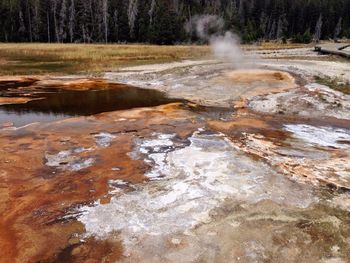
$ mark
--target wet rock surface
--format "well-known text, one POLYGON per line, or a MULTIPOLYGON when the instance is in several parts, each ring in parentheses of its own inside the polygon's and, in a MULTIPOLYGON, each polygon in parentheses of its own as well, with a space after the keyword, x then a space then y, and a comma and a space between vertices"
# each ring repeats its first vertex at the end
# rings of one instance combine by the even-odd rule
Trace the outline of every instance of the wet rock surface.
MULTIPOLYGON (((84 253, 97 260, 116 252, 99 249, 94 252, 97 243, 101 247, 104 241, 91 241, 81 240, 85 226, 75 220, 76 214, 70 212, 71 208, 78 205, 92 203, 97 199, 108 201, 114 193, 109 193, 111 185, 120 186, 112 180, 122 180, 134 184, 139 184, 148 180, 144 174, 150 169, 150 165, 140 160, 134 160, 127 154, 133 150, 135 136, 142 137, 155 132, 173 132, 184 138, 190 133, 197 129, 199 124, 194 121, 187 111, 175 104, 158 108, 140 109, 110 113, 106 113, 87 118, 71 119, 49 124, 37 124, 18 129, 6 129, 1 132, 0 140, 3 147, 0 152, 2 185, 1 190, 1 232, 0 243, 4 262, 15 261, 19 262, 45 260, 52 260, 60 256, 64 249, 68 249, 70 241, 73 236, 77 236, 79 242, 74 242, 74 247, 84 247, 84 253), (106 134, 115 134, 106 140, 106 134)), ((109 241, 111 247, 116 247, 120 249, 120 242, 115 241, 109 241)), ((74 259, 74 254, 72 250, 70 256, 74 259)), ((121 257, 119 251, 116 256, 121 257)))
POLYGON ((259 112, 272 113, 277 114, 298 115, 308 117, 330 117, 349 120, 350 118, 350 96, 333 90, 325 86, 314 83, 311 83, 299 89, 295 89, 284 92, 267 94, 250 98, 249 107, 259 112))
MULTIPOLYGON (((314 84, 307 78, 271 70, 250 70, 232 71, 226 64, 209 61, 162 66, 150 66, 106 75, 110 79, 133 83, 145 88, 166 91, 170 97, 193 100, 186 102, 108 112, 46 123, 34 123, 20 128, 4 123, 0 128, 0 232, 1 262, 108 262, 180 262, 250 262, 346 262, 350 256, 349 190, 350 186, 350 126, 348 114, 348 99, 345 95, 314 84)), ((52 80, 25 80, 26 88, 32 85, 64 85, 70 89, 89 90, 94 81, 85 79, 59 78, 52 80)), ((14 83, 3 80, 5 91, 14 83)), ((107 81, 100 80, 101 88, 108 87, 107 81)))
MULTIPOLYGON (((188 138, 190 144, 168 152, 158 153, 152 169, 149 173, 153 181, 144 186, 135 186, 135 191, 125 192, 112 198, 109 204, 102 204, 98 202, 91 206, 80 207, 78 220, 86 226, 86 235, 104 238, 108 237, 114 232, 119 232, 125 249, 124 253, 126 257, 125 261, 132 262, 143 260, 150 262, 154 260, 166 261, 171 259, 176 262, 176 257, 189 253, 189 261, 200 260, 210 261, 210 255, 213 251, 204 251, 200 240, 192 242, 198 227, 213 225, 221 218, 222 220, 231 213, 222 208, 223 204, 227 202, 255 204, 267 199, 276 204, 301 208, 305 208, 318 201, 317 197, 313 195, 311 188, 297 185, 282 175, 272 172, 269 166, 261 162, 256 162, 241 154, 223 134, 213 133, 207 134, 200 130, 195 132, 188 138), (157 248, 157 256, 151 252, 153 248, 157 248)), ((162 138, 167 137, 167 141, 157 138, 157 142, 150 140, 137 143, 158 146, 162 141, 167 145, 172 145, 169 135, 163 133, 162 138)), ((209 241, 204 247, 215 245, 209 241)), ((220 249, 214 253, 220 255, 220 249)))

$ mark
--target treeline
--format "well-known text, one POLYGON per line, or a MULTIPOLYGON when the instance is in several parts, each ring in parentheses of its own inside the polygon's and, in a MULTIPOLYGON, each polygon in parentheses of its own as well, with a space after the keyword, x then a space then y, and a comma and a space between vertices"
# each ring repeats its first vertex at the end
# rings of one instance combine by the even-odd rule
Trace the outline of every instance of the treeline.
POLYGON ((185 24, 190 22, 196 15, 207 14, 213 14, 222 18, 225 23, 225 29, 237 32, 246 43, 258 40, 292 39, 298 42, 306 42, 312 39, 322 39, 346 37, 350 39, 350 0, 0 0, 0 42, 81 42, 85 43, 100 42, 143 42, 161 44, 168 44, 192 42, 200 41, 195 33, 186 31, 185 24))

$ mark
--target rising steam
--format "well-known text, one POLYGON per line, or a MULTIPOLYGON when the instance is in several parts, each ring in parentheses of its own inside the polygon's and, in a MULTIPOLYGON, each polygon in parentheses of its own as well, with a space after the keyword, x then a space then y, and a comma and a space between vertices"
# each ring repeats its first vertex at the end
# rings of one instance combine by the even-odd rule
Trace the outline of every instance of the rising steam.
POLYGON ((224 32, 224 20, 218 16, 212 15, 203 15, 201 16, 195 16, 191 21, 187 23, 185 27, 187 31, 193 35, 194 34, 199 37, 201 41, 209 43, 213 54, 215 58, 226 62, 232 63, 236 67, 242 67, 244 61, 243 57, 243 53, 240 47, 240 41, 239 37, 235 34, 229 31, 224 32))
POLYGON ((190 30, 192 34, 194 30, 194 32, 199 38, 204 41, 209 41, 214 35, 221 34, 223 31, 224 24, 224 20, 221 18, 214 15, 202 15, 200 16, 196 16, 192 19, 190 24, 187 25, 187 30, 190 30))
POLYGON ((237 36, 230 32, 226 32, 224 35, 220 36, 215 36, 210 39, 210 46, 215 57, 220 60, 229 62, 233 64, 237 67, 242 67, 244 61, 243 57, 243 53, 239 45, 239 41, 237 37, 237 36))

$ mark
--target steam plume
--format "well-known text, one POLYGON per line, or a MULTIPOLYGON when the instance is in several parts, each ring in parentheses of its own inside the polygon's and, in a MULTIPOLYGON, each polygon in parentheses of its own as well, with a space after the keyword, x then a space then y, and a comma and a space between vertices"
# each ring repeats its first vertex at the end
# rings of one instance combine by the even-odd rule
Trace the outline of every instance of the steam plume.
POLYGON ((244 61, 243 57, 243 53, 239 45, 240 41, 239 37, 235 34, 229 31, 224 32, 224 20, 218 16, 212 15, 203 15, 201 16, 195 16, 190 22, 186 24, 186 30, 190 33, 195 34, 203 41, 209 43, 213 54, 216 58, 223 61, 232 63, 236 67, 242 67, 244 61))

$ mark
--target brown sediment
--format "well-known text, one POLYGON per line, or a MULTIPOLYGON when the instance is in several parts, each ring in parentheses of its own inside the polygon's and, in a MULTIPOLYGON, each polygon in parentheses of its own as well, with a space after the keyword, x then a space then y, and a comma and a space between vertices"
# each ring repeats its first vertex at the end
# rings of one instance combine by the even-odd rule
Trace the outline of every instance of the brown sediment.
POLYGON ((225 76, 235 83, 242 84, 246 85, 248 87, 254 84, 258 86, 252 90, 250 90, 246 93, 244 95, 245 98, 252 96, 256 96, 264 94, 284 91, 296 87, 296 80, 292 75, 287 72, 269 70, 253 69, 249 70, 237 70, 230 72, 225 76))
POLYGON ((57 88, 73 90, 79 90, 102 89, 113 89, 125 87, 127 85, 116 83, 112 83, 109 81, 103 79, 97 78, 75 77, 73 76, 71 77, 54 77, 56 78, 50 77, 0 77, 0 88, 57 88))
POLYGON ((212 129, 223 133, 233 139, 237 140, 241 140, 247 133, 260 134, 264 135, 268 140, 272 140, 278 143, 282 143, 288 137, 288 133, 275 128, 270 124, 266 121, 258 119, 255 119, 251 117, 245 118, 239 118, 229 122, 212 121, 208 122, 208 126, 212 129))
POLYGON ((249 100, 248 102, 247 98, 241 97, 239 100, 234 103, 234 107, 237 111, 241 111, 246 109, 248 106, 249 100))
POLYGON ((132 151, 135 137, 151 136, 153 132, 170 133, 175 133, 184 138, 203 125, 179 103, 153 108, 146 108, 100 114, 91 117, 70 119, 54 123, 33 125, 17 130, 2 130, 0 137, 0 171, 1 180, 0 191, 0 247, 2 256, 0 262, 24 262, 53 261, 67 258, 67 252, 74 262, 83 262, 92 255, 97 260, 105 257, 108 263, 121 256, 121 245, 116 241, 106 244, 102 241, 96 240, 81 244, 74 239, 84 233, 84 227, 74 219, 76 215, 66 217, 74 207, 80 204, 88 204, 101 198, 108 203, 109 180, 121 179, 134 184, 140 183, 148 179, 143 176, 149 168, 143 161, 131 159, 128 153, 132 151), (92 166, 78 171, 73 171, 45 165, 47 153, 56 154, 61 151, 76 149, 83 147, 91 150, 76 154, 76 158, 94 158, 95 162, 92 166), (115 136, 109 147, 98 147, 93 136, 101 132, 107 132, 115 136), (117 171, 112 171, 113 166, 121 168, 117 171))
POLYGON ((254 129, 266 129, 270 127, 266 121, 259 119, 251 117, 237 117, 239 118, 235 118, 233 121, 225 122, 215 121, 211 121, 210 120, 209 125, 216 127, 220 127, 219 128, 227 131, 231 129, 236 129, 240 127, 247 129, 251 128, 254 129))
POLYGON ((0 79, 0 88, 12 87, 25 87, 29 86, 33 84, 39 80, 39 78, 35 77, 18 77, 10 76, 12 77, 1 76, 0 79))
POLYGON ((33 100, 33 98, 19 97, 0 97, 0 105, 13 104, 24 104, 32 100, 33 100))
POLYGON ((294 79, 289 73, 280 71, 265 70, 255 69, 252 69, 248 70, 236 70, 229 73, 228 72, 228 77, 232 79, 233 81, 245 83, 250 83, 255 81, 274 82, 287 82, 294 83, 294 79))
POLYGON ((270 70, 254 69, 249 70, 238 70, 232 71, 226 74, 226 77, 231 81, 239 85, 243 85, 247 87, 255 87, 246 90, 243 95, 239 97, 239 99, 235 101, 233 106, 238 114, 243 114, 251 111, 248 110, 249 101, 252 97, 283 92, 293 89, 299 86, 302 81, 298 76, 295 76, 290 73, 286 72, 270 70))
POLYGON ((227 135, 231 138, 236 140, 240 140, 243 135, 248 134, 260 134, 266 137, 267 139, 275 141, 276 143, 285 141, 289 136, 288 132, 282 130, 281 128, 284 122, 288 122, 288 119, 272 115, 262 114, 256 113, 249 110, 249 109, 244 108, 236 111, 232 120, 228 121, 208 121, 208 125, 211 129, 222 132, 227 135))
POLYGON ((79 90, 102 89, 108 89, 125 87, 126 86, 122 84, 112 83, 102 79, 90 78, 53 78, 51 79, 45 79, 41 80, 36 83, 35 82, 35 86, 40 87, 58 87, 64 89, 75 90, 79 90))
POLYGON ((99 241, 92 238, 90 238, 82 242, 76 243, 73 241, 70 245, 60 252, 55 259, 48 260, 51 262, 63 262, 68 263, 72 262, 76 263, 95 262, 116 262, 122 258, 121 256, 123 251, 120 243, 114 241, 108 240, 99 241))

